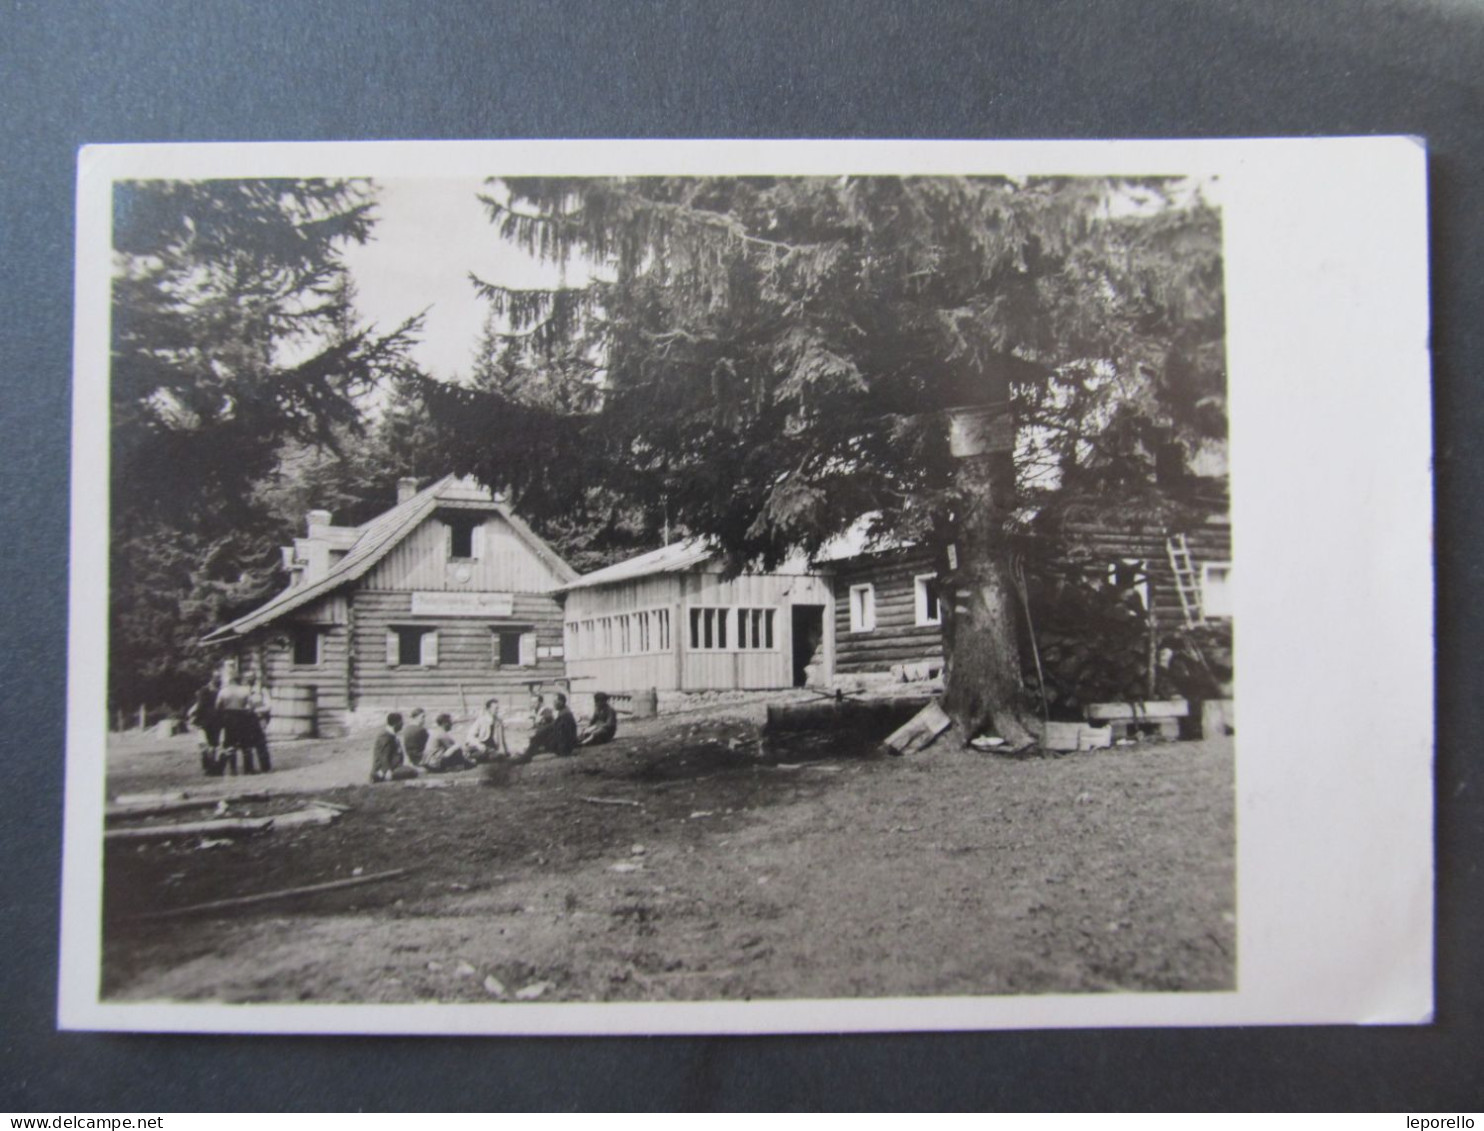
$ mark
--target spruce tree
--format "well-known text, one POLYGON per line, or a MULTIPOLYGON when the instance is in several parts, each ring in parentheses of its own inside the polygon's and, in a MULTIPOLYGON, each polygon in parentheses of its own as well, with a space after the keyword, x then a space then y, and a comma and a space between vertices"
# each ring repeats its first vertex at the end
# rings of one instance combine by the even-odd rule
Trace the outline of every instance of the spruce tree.
POLYGON ((211 662, 196 643, 206 632, 265 598, 276 587, 277 546, 290 531, 288 517, 274 505, 282 468, 324 462, 315 453, 342 451, 363 432, 363 399, 372 389, 409 376, 407 353, 416 320, 383 334, 357 322, 341 251, 368 238, 374 221, 372 187, 365 182, 316 180, 123 181, 115 189, 111 365, 111 582, 110 695, 115 704, 181 702, 211 662))
POLYGON ((532 517, 565 513, 595 483, 652 508, 659 501, 692 532, 713 538, 735 567, 773 565, 795 549, 812 553, 867 514, 879 533, 932 546, 942 579, 948 709, 968 737, 991 727, 1018 746, 1033 738, 1022 687, 1010 554, 1029 499, 1039 506, 1110 505, 1157 491, 1156 456, 1184 458, 1225 430, 1219 217, 1187 183, 1149 178, 848 177, 493 179, 483 199, 499 235, 545 260, 581 268, 582 285, 535 291, 479 284, 528 368, 580 398, 543 402, 487 381, 477 387, 429 386, 428 407, 457 435, 457 460, 492 482, 509 484, 532 517), (949 446, 950 418, 961 409, 989 411, 1011 405, 1015 448, 956 457, 949 446))

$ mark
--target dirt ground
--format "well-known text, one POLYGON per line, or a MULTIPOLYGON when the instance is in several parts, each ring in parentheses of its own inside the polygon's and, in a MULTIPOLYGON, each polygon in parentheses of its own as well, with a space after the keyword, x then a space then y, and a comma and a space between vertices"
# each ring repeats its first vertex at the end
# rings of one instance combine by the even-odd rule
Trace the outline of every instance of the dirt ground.
MULTIPOLYGON (((189 739, 116 744, 110 752, 110 795, 182 788, 202 797, 271 789, 272 797, 226 805, 230 816, 283 815, 320 798, 347 809, 333 824, 106 845, 103 996, 108 999, 248 1002, 639 1001, 1233 989, 1236 970, 1232 740, 1135 746, 1016 761, 940 743, 908 758, 886 758, 857 734, 817 734, 762 740, 763 705, 753 701, 626 725, 612 746, 507 770, 494 785, 478 770, 402 784, 368 785, 370 737, 278 744, 271 776, 203 779, 189 739), (389 880, 214 912, 147 919, 148 913, 400 868, 407 873, 389 880)), ((209 810, 156 821, 202 820, 209 810)))

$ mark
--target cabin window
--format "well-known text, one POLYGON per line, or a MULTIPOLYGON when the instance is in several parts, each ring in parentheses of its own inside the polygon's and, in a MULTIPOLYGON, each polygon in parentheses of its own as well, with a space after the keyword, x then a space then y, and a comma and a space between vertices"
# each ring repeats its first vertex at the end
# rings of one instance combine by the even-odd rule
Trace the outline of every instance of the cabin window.
POLYGON ((928 626, 942 624, 939 587, 936 574, 925 574, 914 577, 915 624, 919 626, 928 626))
POLYGON ((728 632, 729 608, 699 607, 690 609, 690 646, 692 650, 719 650, 728 648, 728 632))
POLYGON ((1205 617, 1222 619, 1232 617, 1233 611, 1231 572, 1231 562, 1208 562, 1202 564, 1201 583, 1202 612, 1205 617))
POLYGON ((501 628, 492 630, 492 648, 494 664, 498 667, 533 667, 538 661, 536 639, 536 633, 528 628, 501 628))
POLYGON ((394 626, 388 629, 386 639, 387 663, 389 667, 406 666, 434 667, 438 665, 438 633, 436 629, 425 626, 394 626))
POLYGON ((321 631, 317 625, 296 625, 292 631, 292 663, 296 666, 318 666, 321 662, 321 631))
POLYGON ((771 650, 774 646, 774 625, 775 609, 742 608, 737 610, 737 648, 747 650, 771 650))
POLYGON ((872 631, 875 627, 875 609, 874 588, 871 583, 850 586, 849 594, 850 631, 855 632, 872 631))
POLYGON ((520 646, 521 632, 514 630, 499 630, 494 633, 495 641, 496 662, 498 666, 520 666, 520 646))
POLYGON ((445 520, 449 530, 449 558, 455 559, 471 560, 477 558, 476 531, 482 527, 482 519, 475 517, 454 517, 445 520))

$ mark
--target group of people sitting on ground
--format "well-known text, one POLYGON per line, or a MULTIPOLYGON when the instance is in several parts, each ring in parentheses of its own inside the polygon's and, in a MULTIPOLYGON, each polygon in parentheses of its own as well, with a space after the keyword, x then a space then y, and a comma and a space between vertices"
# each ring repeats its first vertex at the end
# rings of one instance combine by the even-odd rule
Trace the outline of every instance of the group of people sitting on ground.
POLYGON ((218 672, 196 693, 186 721, 201 733, 202 743, 200 754, 203 772, 208 776, 237 775, 240 756, 242 772, 247 774, 266 773, 272 769, 266 730, 272 714, 272 702, 267 686, 256 673, 244 684, 239 673, 233 671, 224 681, 218 672))
POLYGON ((592 717, 580 728, 564 693, 555 694, 549 707, 544 696, 535 694, 530 717, 530 734, 524 751, 513 755, 507 741, 506 726, 497 698, 490 698, 471 724, 461 744, 452 737, 453 720, 448 713, 439 714, 429 728, 423 708, 414 709, 406 720, 399 711, 387 715, 385 728, 377 735, 373 749, 371 782, 403 780, 425 773, 444 773, 505 759, 512 764, 529 763, 537 754, 549 752, 559 757, 571 756, 579 747, 599 745, 613 740, 617 729, 617 714, 606 693, 595 693, 592 717))

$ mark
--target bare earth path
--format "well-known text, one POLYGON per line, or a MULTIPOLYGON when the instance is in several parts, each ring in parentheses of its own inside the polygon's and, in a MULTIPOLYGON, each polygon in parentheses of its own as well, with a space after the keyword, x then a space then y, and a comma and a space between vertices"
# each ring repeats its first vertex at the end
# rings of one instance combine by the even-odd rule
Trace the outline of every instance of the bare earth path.
MULTIPOLYGON (((225 789, 295 788, 351 808, 335 825, 271 832, 201 849, 201 838, 109 848, 106 861, 104 996, 116 1000, 384 1002, 504 1000, 533 985, 542 1000, 682 1000, 1146 990, 1222 990, 1235 985, 1235 903, 1231 740, 1147 745, 1017 762, 941 745, 902 760, 874 756, 847 738, 766 748, 756 738, 760 708, 738 708, 697 719, 678 716, 629 727, 616 744, 566 761, 537 761, 490 788, 474 773, 445 777, 443 786, 364 785, 366 740, 280 745, 273 776, 228 780, 225 789), (136 914, 399 867, 413 871, 392 881, 212 914, 143 921, 136 914)), ((111 761, 110 789, 199 788, 188 743, 175 750, 122 750, 111 761)), ((248 816, 303 803, 298 797, 233 807, 248 816)))

